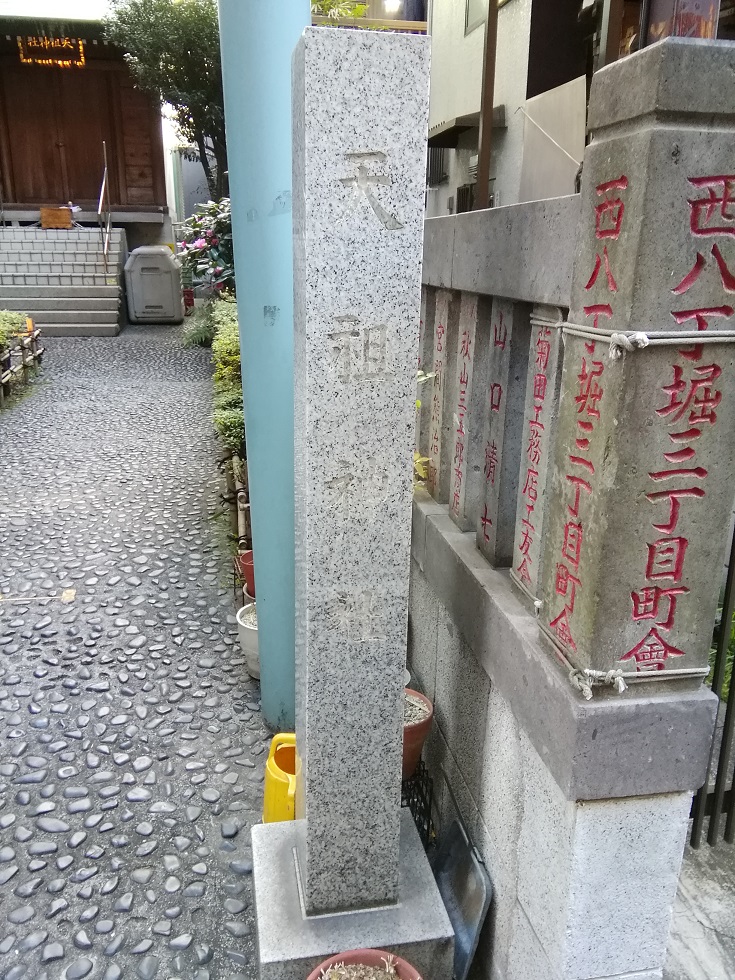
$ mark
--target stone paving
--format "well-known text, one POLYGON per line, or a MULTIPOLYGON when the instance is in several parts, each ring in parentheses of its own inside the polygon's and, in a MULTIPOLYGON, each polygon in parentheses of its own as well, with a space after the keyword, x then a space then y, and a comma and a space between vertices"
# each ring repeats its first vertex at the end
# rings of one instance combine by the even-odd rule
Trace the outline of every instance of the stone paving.
POLYGON ((43 381, 33 395, 0 416, 0 963, 2 980, 73 980, 99 978, 230 980, 255 977, 249 828, 261 808, 263 767, 269 736, 260 718, 258 686, 246 673, 237 641, 226 538, 218 508, 217 446, 212 432, 209 351, 182 349, 180 328, 128 328, 117 338, 49 340, 43 381))

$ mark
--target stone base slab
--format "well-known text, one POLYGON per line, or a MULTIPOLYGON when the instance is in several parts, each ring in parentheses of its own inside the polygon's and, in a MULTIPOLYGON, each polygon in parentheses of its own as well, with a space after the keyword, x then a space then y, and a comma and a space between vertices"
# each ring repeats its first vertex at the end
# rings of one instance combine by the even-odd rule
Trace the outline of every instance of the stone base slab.
POLYGON ((297 870, 295 851, 306 830, 302 820, 257 825, 252 828, 254 891, 260 980, 305 980, 311 970, 329 955, 356 948, 382 948, 404 957, 417 968, 425 980, 450 980, 452 975, 454 939, 452 928, 410 812, 403 809, 401 816, 399 902, 393 906, 308 917, 304 915, 297 870))

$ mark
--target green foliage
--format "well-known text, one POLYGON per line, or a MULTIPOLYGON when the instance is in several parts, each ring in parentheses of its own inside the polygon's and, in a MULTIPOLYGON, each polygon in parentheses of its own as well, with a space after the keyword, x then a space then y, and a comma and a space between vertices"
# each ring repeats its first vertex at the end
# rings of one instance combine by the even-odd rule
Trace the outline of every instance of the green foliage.
POLYGON ((216 325, 212 316, 213 308, 216 300, 209 300, 203 304, 196 306, 187 318, 183 336, 183 343, 185 347, 200 346, 210 348, 216 331, 216 325))
POLYGON ((212 198, 220 198, 228 192, 224 108, 218 18, 216 0, 112 0, 110 16, 105 20, 106 38, 125 51, 127 61, 140 87, 174 107, 181 135, 188 141, 196 145, 212 198), (216 166, 213 173, 207 153, 214 155, 216 166))
POLYGON ((215 366, 214 378, 215 390, 219 391, 236 387, 241 384, 240 346, 236 305, 223 303, 215 306, 212 315, 215 325, 215 334, 212 344, 213 361, 215 366))
POLYGON ((213 402, 215 411, 230 411, 236 409, 242 410, 243 402, 243 396, 242 387, 234 387, 222 388, 215 393, 213 402))
POLYGON ((365 17, 367 10, 367 3, 352 2, 349 0, 312 0, 311 5, 311 14, 317 16, 325 16, 332 19, 353 18, 365 17))
POLYGON ((182 240, 179 244, 179 254, 185 272, 189 273, 193 279, 206 282, 218 290, 232 291, 235 287, 231 210, 229 198, 224 198, 217 202, 211 201, 196 208, 195 213, 183 225, 182 240))
POLYGON ((12 339, 21 333, 25 333, 26 323, 26 314, 13 311, 4 310, 0 310, 0 351, 8 347, 12 339))
MULTIPOLYGON (((723 686, 721 696, 724 701, 728 701, 729 697, 733 668, 735 661, 735 615, 729 626, 729 640, 726 655, 726 660, 723 686)), ((713 646, 710 651, 710 673, 707 678, 707 684, 711 685, 714 675, 714 671, 716 656, 716 647, 713 646)), ((720 631, 723 627, 722 623, 715 629, 715 641, 716 643, 720 631)), ((727 623, 723 628, 727 629, 727 623)))
MULTIPOLYGON (((245 437, 244 426, 244 412, 242 406, 238 409, 226 409, 215 410, 213 417, 213 422, 223 444, 226 448, 241 453, 245 437)), ((240 395, 242 400, 242 391, 240 395)))
POLYGON ((212 359, 215 367, 214 376, 214 403, 213 422, 224 446, 228 449, 242 453, 245 437, 239 333, 236 302, 229 293, 207 305, 207 314, 213 328, 212 359))

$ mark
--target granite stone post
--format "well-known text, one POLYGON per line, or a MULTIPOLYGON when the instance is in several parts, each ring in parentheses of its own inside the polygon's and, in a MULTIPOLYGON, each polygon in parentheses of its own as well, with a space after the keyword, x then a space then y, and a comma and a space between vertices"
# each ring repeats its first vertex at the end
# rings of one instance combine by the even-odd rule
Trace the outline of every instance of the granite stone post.
POLYGON ((450 490, 449 495, 449 515, 462 530, 475 529, 484 493, 484 411, 488 392, 489 344, 492 300, 477 294, 462 292, 460 298, 458 327, 456 340, 457 348, 454 357, 454 368, 449 403, 449 417, 452 424, 449 461, 450 490))
POLYGON ((577 668, 602 672, 586 678, 623 686, 620 679, 603 673, 620 670, 628 679, 697 680, 707 673, 708 652, 719 593, 735 475, 732 435, 735 413, 735 181, 732 167, 735 138, 735 51, 732 45, 671 38, 599 71, 593 82, 589 124, 594 138, 585 155, 581 219, 565 345, 561 395, 543 556, 541 625, 577 668))
POLYGON ((545 510, 551 449, 557 419, 562 360, 560 327, 563 319, 561 311, 557 307, 535 306, 530 317, 531 329, 523 431, 521 439, 521 461, 519 477, 513 562, 510 573, 515 582, 533 599, 537 598, 541 564, 541 544, 543 539, 545 510))
POLYGON ((418 353, 428 95, 429 39, 423 36, 308 27, 295 51, 293 66, 294 146, 294 215, 296 586, 296 819, 253 827, 253 876, 260 980, 302 980, 327 956, 354 948, 378 947, 409 959, 426 980, 450 980, 453 960, 453 932, 411 813, 400 806, 404 671, 406 655, 416 383, 418 353))
POLYGON ((294 56, 295 375, 297 744, 301 767, 296 814, 307 822, 299 858, 307 915, 359 909, 396 902, 399 882, 400 786, 416 389, 420 303, 429 54, 428 39, 418 36, 307 28, 294 56))
MULTIPOLYGON (((434 326, 436 310, 436 289, 424 286, 422 290, 421 311, 419 339, 418 371, 430 376, 433 371, 434 326)), ((433 394, 433 379, 428 379, 417 385, 417 399, 421 402, 417 420, 418 430, 416 441, 417 448, 421 456, 428 458, 430 441, 430 425, 433 394)))
POLYGON ((435 300, 432 359, 433 385, 431 392, 431 402, 429 426, 429 470, 428 489, 437 502, 446 503, 449 499, 451 461, 454 444, 452 440, 453 428, 450 380, 453 376, 456 363, 459 308, 459 296, 447 290, 437 290, 435 300))
POLYGON ((495 297, 493 301, 488 356, 488 374, 483 423, 483 487, 477 515, 477 546, 494 567, 510 567, 513 557, 519 472, 523 431, 525 394, 531 329, 529 317, 530 306, 495 297))

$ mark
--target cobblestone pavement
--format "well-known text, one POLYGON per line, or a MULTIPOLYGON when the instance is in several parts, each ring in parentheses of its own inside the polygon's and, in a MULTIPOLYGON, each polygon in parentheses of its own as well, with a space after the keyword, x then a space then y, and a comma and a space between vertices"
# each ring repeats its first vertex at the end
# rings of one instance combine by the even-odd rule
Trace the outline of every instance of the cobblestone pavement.
POLYGON ((0 976, 5 980, 75 980, 79 978, 223 980, 255 976, 251 898, 249 828, 261 807, 263 766, 268 736, 260 718, 258 685, 247 676, 237 641, 225 533, 215 515, 219 483, 211 422, 209 353, 180 347, 180 328, 129 328, 116 338, 50 340, 43 381, 33 395, 0 416, 0 911, 0 976), (71 602, 59 598, 62 590, 76 590, 71 602))

